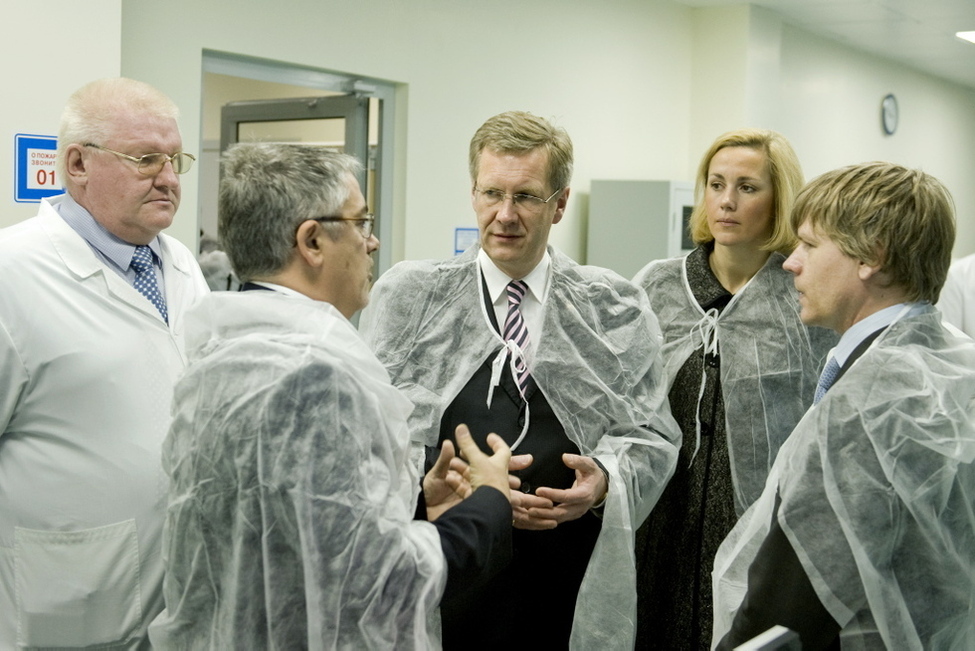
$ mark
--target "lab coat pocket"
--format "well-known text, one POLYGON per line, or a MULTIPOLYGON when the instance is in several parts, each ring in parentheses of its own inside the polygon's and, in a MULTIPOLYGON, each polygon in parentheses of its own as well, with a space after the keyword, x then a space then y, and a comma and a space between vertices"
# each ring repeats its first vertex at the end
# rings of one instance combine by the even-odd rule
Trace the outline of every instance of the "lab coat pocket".
POLYGON ((30 647, 78 647, 125 642, 136 631, 142 620, 142 610, 139 571, 139 551, 135 520, 129 520, 97 528, 70 532, 15 529, 15 573, 18 645, 30 647))

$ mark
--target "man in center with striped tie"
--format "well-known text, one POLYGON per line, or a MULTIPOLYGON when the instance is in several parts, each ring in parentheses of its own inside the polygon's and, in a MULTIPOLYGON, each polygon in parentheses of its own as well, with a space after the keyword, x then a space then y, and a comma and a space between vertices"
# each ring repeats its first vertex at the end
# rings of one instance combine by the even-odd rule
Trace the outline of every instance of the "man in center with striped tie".
POLYGON ((631 648, 635 615, 632 533, 647 515, 673 471, 681 435, 670 414, 660 360, 661 331, 642 291, 609 270, 580 265, 547 244, 550 230, 566 214, 572 165, 572 144, 565 131, 530 113, 512 111, 489 118, 476 132, 470 145, 471 198, 480 231, 479 244, 452 260, 399 263, 377 281, 361 331, 389 371, 392 381, 417 405, 409 419, 415 459, 422 471, 431 464, 441 443, 451 438, 458 424, 467 424, 483 448, 487 433, 498 432, 513 449, 512 473, 521 480, 517 501, 513 495, 514 561, 507 571, 484 585, 476 599, 441 604, 445 648, 631 648))

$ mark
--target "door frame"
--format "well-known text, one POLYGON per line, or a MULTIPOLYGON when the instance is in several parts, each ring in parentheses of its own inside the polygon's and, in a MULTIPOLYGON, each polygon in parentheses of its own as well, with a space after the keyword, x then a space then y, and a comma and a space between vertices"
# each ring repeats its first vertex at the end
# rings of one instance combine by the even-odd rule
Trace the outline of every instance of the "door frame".
POLYGON ((396 108, 396 85, 388 81, 237 54, 204 49, 202 59, 203 73, 212 73, 350 94, 363 98, 379 98, 378 141, 374 163, 365 158, 362 162, 366 166, 374 164, 376 181, 374 211, 378 215, 376 229, 378 238, 386 244, 376 254, 377 268, 380 275, 392 265, 393 247, 392 213, 394 202, 394 162, 396 158, 395 124, 396 108))

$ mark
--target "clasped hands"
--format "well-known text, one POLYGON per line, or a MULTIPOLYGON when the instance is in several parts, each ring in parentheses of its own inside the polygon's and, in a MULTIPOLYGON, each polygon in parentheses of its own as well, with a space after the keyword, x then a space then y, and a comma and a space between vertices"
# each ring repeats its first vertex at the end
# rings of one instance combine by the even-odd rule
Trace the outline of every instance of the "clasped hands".
POLYGON ((561 523, 580 518, 591 508, 605 498, 608 488, 605 474, 591 458, 573 454, 563 454, 563 463, 575 471, 575 481, 569 489, 538 487, 533 494, 520 492, 521 480, 510 473, 528 468, 534 460, 530 454, 512 456, 509 446, 496 434, 488 434, 487 442, 494 454, 486 456, 473 440, 466 425, 459 425, 454 432, 460 454, 456 454, 451 440, 444 441, 437 462, 424 478, 423 485, 428 517, 432 521, 455 504, 467 497, 477 486, 488 485, 502 491, 511 501, 514 528, 533 530, 555 529, 561 523))

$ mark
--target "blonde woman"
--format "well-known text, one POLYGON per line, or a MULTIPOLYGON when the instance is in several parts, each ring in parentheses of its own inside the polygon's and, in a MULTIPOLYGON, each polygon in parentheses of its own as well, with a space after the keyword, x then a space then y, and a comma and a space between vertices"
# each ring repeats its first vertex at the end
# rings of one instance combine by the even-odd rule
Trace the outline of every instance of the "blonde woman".
POLYGON ((676 473, 637 537, 638 648, 697 649, 710 645, 712 622, 711 572, 716 549, 743 512, 760 495, 777 450, 812 402, 823 359, 836 339, 828 330, 805 327, 799 319, 797 297, 790 274, 781 265, 797 242, 789 218, 793 202, 804 181, 795 151, 781 134, 763 129, 742 129, 721 135, 703 156, 696 179, 696 206, 689 225, 697 248, 684 257, 649 263, 633 280, 646 290, 663 331, 670 406, 684 436, 676 473))

